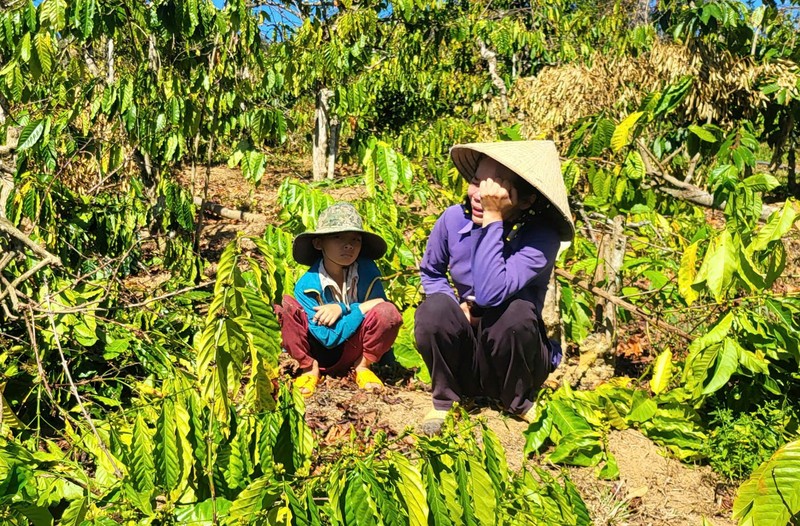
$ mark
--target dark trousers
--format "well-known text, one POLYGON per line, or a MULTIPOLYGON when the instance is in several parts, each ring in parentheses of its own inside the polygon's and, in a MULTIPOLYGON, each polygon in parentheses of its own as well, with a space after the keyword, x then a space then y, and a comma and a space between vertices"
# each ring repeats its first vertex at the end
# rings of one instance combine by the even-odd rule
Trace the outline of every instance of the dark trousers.
POLYGON ((417 346, 429 370, 432 380, 433 404, 436 409, 446 410, 463 397, 484 396, 499 400, 508 411, 515 414, 524 414, 531 406, 536 393, 550 372, 550 349, 542 330, 539 315, 533 303, 525 300, 516 299, 497 307, 486 309, 477 326, 472 328, 458 304, 445 294, 432 294, 420 305, 415 314, 415 335, 417 346))
POLYGON ((365 316, 357 331, 342 345, 332 348, 326 348, 309 332, 308 317, 300 304, 293 297, 285 295, 281 306, 276 306, 276 312, 281 329, 283 347, 299 364, 301 368, 310 368, 316 359, 322 373, 331 375, 344 374, 364 356, 372 363, 378 362, 391 347, 397 336, 403 319, 396 306, 389 302, 384 302, 372 308, 365 316))

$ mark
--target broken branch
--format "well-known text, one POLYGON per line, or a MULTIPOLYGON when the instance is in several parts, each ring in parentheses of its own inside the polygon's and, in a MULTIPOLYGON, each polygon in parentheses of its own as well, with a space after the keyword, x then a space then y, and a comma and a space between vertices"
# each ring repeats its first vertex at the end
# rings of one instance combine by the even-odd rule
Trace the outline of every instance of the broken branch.
POLYGON ((599 287, 594 286, 572 274, 562 269, 555 269, 556 274, 566 279, 572 283, 628 311, 665 330, 673 333, 683 338, 688 341, 692 341, 694 337, 682 330, 661 320, 654 318, 639 307, 607 292, 599 287))

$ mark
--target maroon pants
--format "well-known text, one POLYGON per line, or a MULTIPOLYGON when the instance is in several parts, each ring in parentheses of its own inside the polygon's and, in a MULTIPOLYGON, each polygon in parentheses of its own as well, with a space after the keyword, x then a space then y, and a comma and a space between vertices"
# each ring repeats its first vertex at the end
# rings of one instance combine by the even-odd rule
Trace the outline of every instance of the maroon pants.
POLYGON ((296 360, 303 369, 311 367, 315 359, 318 363, 322 374, 344 374, 364 356, 371 362, 377 362, 390 349, 398 334, 403 319, 395 305, 387 301, 376 306, 369 311, 355 333, 343 344, 334 348, 325 348, 309 331, 309 321, 306 313, 294 297, 285 295, 282 306, 275 306, 283 341, 283 348, 296 360))
POLYGON ((500 306, 486 309, 477 327, 473 328, 468 322, 459 305, 450 297, 444 294, 431 294, 417 309, 415 315, 415 335, 417 346, 430 372, 432 383, 433 404, 436 409, 446 410, 463 397, 487 397, 499 400, 508 411, 515 414, 525 413, 531 406, 538 389, 546 379, 551 369, 550 347, 543 332, 536 307, 529 301, 516 299, 500 306))

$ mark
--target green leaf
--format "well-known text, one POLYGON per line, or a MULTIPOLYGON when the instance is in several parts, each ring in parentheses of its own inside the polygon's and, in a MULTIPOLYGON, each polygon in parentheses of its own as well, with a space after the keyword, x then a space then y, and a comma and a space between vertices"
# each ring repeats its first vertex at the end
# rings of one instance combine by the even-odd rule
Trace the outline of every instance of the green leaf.
POLYGON ((703 141, 713 143, 717 141, 717 138, 712 133, 700 126, 694 125, 690 125, 688 128, 690 131, 703 141))
POLYGON ((598 477, 605 480, 617 480, 620 474, 618 466, 616 459, 612 453, 608 452, 606 460, 603 466, 598 473, 598 477))
POLYGON ((594 157, 599 157, 606 148, 610 146, 611 140, 615 130, 616 126, 612 120, 603 118, 599 120, 596 125, 595 130, 590 143, 590 155, 594 157))
POLYGON ((59 524, 61 526, 78 526, 84 521, 88 508, 88 503, 86 498, 80 498, 70 502, 69 504, 62 514, 59 524))
POLYGON ((538 418, 533 421, 529 426, 527 430, 523 432, 526 438, 524 453, 527 455, 531 453, 538 453, 544 445, 551 433, 553 424, 552 418, 549 414, 547 408, 544 408, 538 418))
POLYGON ((746 250, 739 250, 739 263, 738 267, 739 275, 751 291, 759 291, 765 289, 767 286, 765 278, 757 269, 746 250))
POLYGON ((19 56, 23 63, 29 63, 31 56, 31 37, 30 33, 25 33, 18 44, 17 50, 19 54, 19 56))
POLYGON ((217 495, 213 500, 209 499, 193 505, 181 506, 176 506, 175 511, 175 519, 178 524, 183 524, 197 526, 212 526, 214 518, 214 511, 218 517, 225 517, 232 503, 228 500, 217 495))
POLYGON ((155 465, 159 480, 162 486, 170 491, 177 489, 181 474, 180 456, 178 447, 176 419, 174 401, 170 398, 165 398, 162 405, 161 412, 157 423, 155 465))
POLYGON ((672 375, 673 364, 672 363, 672 355, 671 351, 667 349, 660 353, 655 362, 653 369, 653 376, 649 386, 652 392, 657 395, 663 392, 668 388, 672 375))
POLYGON ((631 150, 628 154, 625 161, 623 172, 628 179, 637 181, 643 179, 646 174, 646 169, 643 158, 639 152, 635 150, 631 150))
POLYGON ((270 472, 251 482, 239 495, 233 502, 229 511, 226 524, 240 524, 243 522, 249 522, 259 513, 272 507, 280 495, 280 489, 273 480, 275 476, 270 472))
POLYGON ((506 489, 506 480, 508 473, 508 467, 503 446, 495 433, 486 425, 482 423, 482 431, 484 458, 487 471, 492 480, 493 485, 501 495, 506 489))
POLYGON ((780 181, 775 177, 771 175, 763 173, 759 173, 748 177, 743 180, 742 183, 745 187, 757 192, 768 192, 781 186, 780 181))
POLYGON ((464 526, 478 526, 475 515, 476 507, 472 504, 469 474, 467 468, 468 463, 463 453, 458 453, 455 457, 455 462, 453 470, 457 484, 457 495, 462 511, 461 519, 463 522, 464 526))
POLYGON ((657 410, 657 405, 648 395, 645 391, 641 390, 634 391, 631 403, 631 409, 625 419, 629 422, 634 422, 639 423, 650 420, 655 414, 657 410))
POLYGON ((499 495, 497 495, 491 478, 478 459, 473 458, 468 463, 475 517, 480 525, 489 524, 496 524, 496 508, 499 495))
POLYGON ((739 358, 739 354, 737 346, 733 345, 731 339, 726 338, 723 343, 717 355, 713 375, 703 389, 702 394, 710 394, 722 388, 728 381, 733 373, 738 370, 739 358))
POLYGON ((53 526, 53 516, 47 508, 30 504, 23 504, 18 508, 29 521, 32 526, 53 526))
POLYGON ((713 250, 706 255, 706 260, 708 263, 706 277, 706 284, 716 301, 720 303, 724 300, 730 287, 734 272, 738 266, 738 250, 742 244, 735 241, 728 230, 724 230, 718 239, 713 250))
POLYGON ((409 460, 399 453, 391 452, 389 457, 393 464, 400 474, 401 479, 398 485, 408 516, 409 526, 427 526, 428 522, 429 510, 425 495, 425 489, 422 482, 422 478, 421 474, 416 467, 411 464, 409 460))
POLYGON ((94 18, 96 7, 95 0, 78 0, 78 4, 82 6, 80 13, 80 18, 79 22, 81 31, 83 36, 88 39, 92 34, 94 27, 94 18))
POLYGON ((733 311, 729 311, 722 319, 718 320, 714 326, 708 331, 691 343, 689 348, 690 352, 703 349, 715 344, 722 342, 729 333, 734 319, 733 311))
POLYGON ((60 32, 64 28, 66 21, 66 16, 67 0, 44 0, 39 7, 39 13, 40 23, 43 25, 49 25, 50 28, 56 32, 60 32))
POLYGON ((368 526, 377 525, 378 511, 374 500, 368 491, 366 484, 363 482, 357 472, 353 472, 350 477, 343 500, 345 524, 357 526, 368 526))
POLYGON ((382 142, 378 142, 375 151, 376 165, 380 178, 387 184, 387 189, 391 194, 396 191, 399 180, 399 175, 396 152, 388 145, 382 142))
POLYGON ((149 428, 145 422, 141 411, 136 414, 131 441, 129 467, 134 487, 141 492, 146 492, 154 489, 155 468, 153 457, 153 451, 154 447, 149 428))
POLYGON ((693 76, 687 75, 682 79, 671 85, 665 90, 659 101, 657 106, 653 112, 655 116, 666 114, 676 108, 688 93, 693 83, 693 76))
POLYGON ((563 400, 552 400, 549 404, 548 409, 548 413, 552 416, 554 425, 558 428, 562 435, 567 436, 573 434, 580 434, 584 432, 593 430, 591 425, 563 400))
POLYGON ((430 378, 427 368, 423 359, 416 347, 416 342, 414 337, 415 315, 416 307, 410 306, 402 313, 403 323, 393 347, 394 357, 400 365, 407 369, 418 369, 416 377, 422 381, 428 383, 430 382, 430 378))
POLYGON ((433 468, 430 463, 425 463, 425 485, 427 492, 427 501, 430 512, 430 521, 437 526, 453 526, 453 522, 450 517, 445 501, 439 489, 440 485, 433 468))
POLYGON ((791 202, 787 201, 781 210, 771 214, 767 222, 758 232, 755 238, 746 249, 750 252, 757 251, 765 249, 771 242, 778 240, 788 233, 792 226, 797 220, 797 212, 791 202))
POLYGON ((23 129, 20 134, 17 150, 21 152, 30 148, 36 144, 41 137, 45 127, 45 119, 39 119, 28 123, 23 129))
POLYGON ((794 516, 800 513, 800 440, 795 440, 784 445, 773 454, 771 458, 759 466, 739 489, 733 505, 733 518, 738 520, 740 526, 781 525, 788 525, 794 516))
POLYGON ((49 75, 54 61, 54 53, 52 41, 49 33, 43 32, 35 34, 34 41, 34 50, 41 69, 41 73, 46 76, 49 75))
POLYGON ((603 457, 603 449, 600 435, 596 431, 584 430, 584 431, 568 434, 564 436, 554 450, 547 455, 547 459, 554 463, 566 463, 585 467, 597 465, 603 457))
POLYGON ((629 137, 631 128, 635 125, 644 113, 640 111, 629 114, 618 126, 617 124, 610 141, 612 151, 616 153, 628 144, 629 137))

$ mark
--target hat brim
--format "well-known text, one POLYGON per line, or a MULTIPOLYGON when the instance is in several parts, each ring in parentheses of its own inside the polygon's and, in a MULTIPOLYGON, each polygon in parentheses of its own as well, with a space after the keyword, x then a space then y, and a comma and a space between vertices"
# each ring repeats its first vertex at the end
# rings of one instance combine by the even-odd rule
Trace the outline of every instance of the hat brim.
POLYGON ((505 142, 460 144, 453 146, 450 151, 451 158, 458 171, 468 182, 472 180, 483 156, 491 158, 509 169, 536 189, 552 206, 543 208, 545 215, 553 219, 562 241, 571 241, 574 237, 575 231, 568 202, 566 189, 561 172, 559 156, 553 141, 509 141, 505 142))
POLYGON ((322 252, 314 247, 312 242, 315 237, 323 236, 329 234, 348 232, 355 232, 361 234, 362 238, 362 243, 359 257, 364 257, 372 260, 376 260, 382 257, 387 251, 387 245, 383 238, 376 234, 358 229, 322 229, 312 232, 307 232, 297 235, 293 242, 292 252, 294 260, 303 265, 310 266, 323 257, 322 252))

